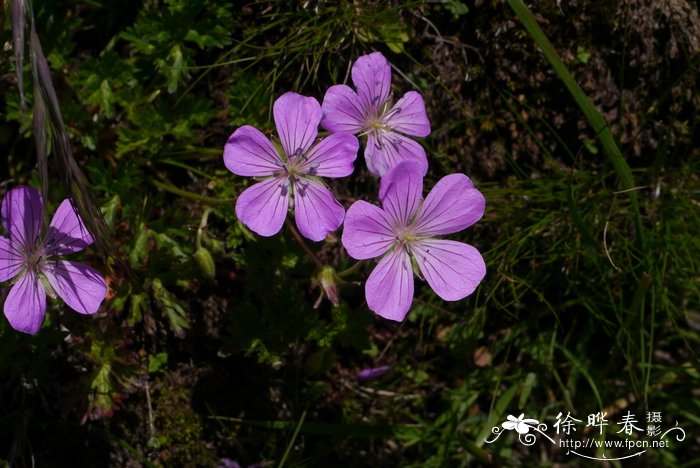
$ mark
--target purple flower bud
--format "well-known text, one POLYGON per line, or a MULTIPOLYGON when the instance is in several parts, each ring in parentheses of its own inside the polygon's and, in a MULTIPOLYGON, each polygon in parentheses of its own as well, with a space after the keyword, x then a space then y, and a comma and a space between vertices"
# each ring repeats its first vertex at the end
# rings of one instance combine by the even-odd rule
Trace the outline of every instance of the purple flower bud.
POLYGON ((317 275, 312 279, 312 287, 319 287, 321 290, 321 294, 319 298, 315 303, 314 308, 317 308, 320 304, 321 299, 325 296, 336 308, 339 304, 339 292, 337 284, 340 280, 337 276, 334 268, 330 266, 323 266, 317 275))
POLYGON ((367 368, 362 370, 358 372, 356 378, 359 380, 366 380, 376 378, 381 376, 387 373, 392 367, 392 365, 387 365, 371 368, 367 368))

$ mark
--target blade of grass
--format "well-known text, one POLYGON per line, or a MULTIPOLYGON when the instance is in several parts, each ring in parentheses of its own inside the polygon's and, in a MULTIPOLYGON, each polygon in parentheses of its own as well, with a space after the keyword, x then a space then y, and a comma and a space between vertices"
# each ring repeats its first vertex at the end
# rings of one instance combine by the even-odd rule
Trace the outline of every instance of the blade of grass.
POLYGON ((297 425, 290 441, 286 448, 282 458, 279 464, 279 468, 283 468, 295 442, 306 417, 307 412, 305 408, 297 425))
MULTIPOLYGON (((74 159, 67 131, 65 127, 56 92, 51 77, 50 69, 35 27, 30 1, 27 5, 31 22, 29 43, 35 88, 40 92, 33 99, 41 99, 47 116, 51 135, 52 149, 65 189, 70 195, 76 209, 91 234, 100 253, 104 257, 120 258, 113 246, 111 233, 98 206, 94 195, 85 176, 74 159)), ((39 160, 40 176, 42 175, 42 165, 48 164, 39 160)), ((48 181, 42 181, 43 188, 48 181)))
POLYGON ((515 383, 502 394, 496 403, 481 431, 474 444, 477 448, 481 448, 485 442, 485 440, 492 432, 492 428, 495 427, 502 418, 514 397, 520 385, 515 383))
POLYGON ((24 0, 12 0, 11 9, 11 16, 13 39, 13 48, 15 52, 16 70, 16 76, 18 89, 20 97, 20 104, 23 112, 26 106, 25 98, 24 94, 23 77, 24 49, 25 48, 24 39, 26 21, 24 7, 24 0))
MULTIPOLYGON (((623 190, 632 189, 635 185, 634 178, 629 167, 617 145, 606 121, 579 86, 538 24, 532 13, 522 0, 507 0, 509 5, 532 38, 542 51, 548 61, 570 93, 590 124, 593 128, 620 180, 620 185, 623 190)), ((642 223, 638 199, 635 191, 631 190, 627 193, 634 212, 638 240, 641 246, 644 238, 642 223)))
POLYGON ((571 363, 575 369, 577 369, 588 383, 601 409, 603 406, 603 402, 594 379, 588 371, 587 367, 569 350, 565 347, 557 343, 554 343, 554 347, 562 352, 571 363))

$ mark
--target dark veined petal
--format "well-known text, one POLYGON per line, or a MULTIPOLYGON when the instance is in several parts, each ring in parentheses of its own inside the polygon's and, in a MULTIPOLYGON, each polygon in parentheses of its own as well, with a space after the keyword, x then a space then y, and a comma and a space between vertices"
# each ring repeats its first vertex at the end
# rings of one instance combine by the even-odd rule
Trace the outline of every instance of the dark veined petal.
POLYGON ((384 210, 390 217, 395 228, 406 227, 413 216, 420 206, 423 187, 423 177, 421 168, 417 164, 410 162, 402 162, 383 176, 380 182, 380 187, 379 196, 384 210))
POLYGON ((394 130, 410 136, 423 137, 429 135, 431 130, 429 121, 427 117, 425 106, 422 96, 418 92, 410 91, 403 96, 385 115, 382 122, 394 130))
POLYGON ((391 226, 391 219, 379 208, 364 201, 357 201, 349 208, 345 218, 342 237, 343 245, 351 257, 358 260, 374 258, 384 254, 391 246, 397 236, 391 226))
POLYGON ((287 179, 281 178, 271 178, 247 188, 238 198, 236 202, 236 213, 239 220, 253 231, 262 236, 269 237, 279 232, 287 215, 289 200, 289 188, 287 179))
POLYGON ((406 161, 410 161, 416 164, 421 168, 421 172, 423 176, 427 173, 428 165, 426 154, 424 148, 417 142, 409 138, 398 133, 386 130, 378 130, 369 133, 364 155, 367 166, 371 173, 381 177, 400 163, 406 161))
POLYGON ((320 183, 303 178, 294 184, 294 194, 295 220, 301 234, 313 241, 321 241, 331 232, 336 230, 342 224, 345 214, 345 210, 336 200, 330 190, 320 183))
POLYGON ((65 255, 80 251, 93 243, 93 239, 87 230, 82 220, 74 208, 70 199, 65 199, 58 208, 53 217, 48 230, 46 240, 44 245, 47 249, 46 255, 65 255))
POLYGON ((224 163, 228 170, 237 175, 244 176, 261 177, 270 176, 281 169, 282 165, 281 159, 272 143, 264 134, 254 127, 245 125, 239 128, 230 136, 224 148, 224 163))
POLYGON ((274 104, 273 115, 282 146, 287 156, 292 156, 296 154, 302 155, 306 153, 311 146, 318 133, 318 128, 322 115, 321 107, 316 99, 312 97, 306 97, 292 92, 288 92, 279 97, 274 104))
POLYGON ((384 318, 396 321, 402 321, 408 313, 413 300, 414 286, 413 273, 410 258, 402 248, 396 248, 388 253, 377 265, 368 278, 365 287, 366 298, 368 306, 371 310, 384 318))
POLYGON ((29 252, 33 247, 41 231, 43 211, 43 201, 41 195, 38 190, 28 186, 20 186, 8 191, 2 202, 1 211, 3 225, 8 233, 11 243, 17 243, 23 248, 25 252, 29 252))
POLYGON ((486 268, 483 258, 477 249, 465 243, 448 240, 429 239, 411 243, 411 250, 421 272, 428 283, 438 296, 445 300, 450 301, 460 300, 472 293, 484 277, 486 272, 486 268))
POLYGON ((385 57, 379 52, 375 52, 358 58, 353 65, 351 73, 352 80, 356 87, 359 101, 365 114, 376 114, 380 107, 384 105, 388 99, 390 93, 391 83, 391 69, 389 64, 385 57))
POLYGON ((43 271, 49 283, 61 299, 73 310, 82 314, 93 314, 97 312, 102 302, 105 298, 107 289, 105 280, 99 272, 89 266, 76 262, 61 260, 53 260, 45 263, 43 267, 43 271))
POLYGON ((353 134, 359 133, 366 124, 366 112, 363 108, 356 93, 349 87, 345 85, 334 85, 327 90, 322 104, 323 117, 321 121, 321 126, 325 129, 331 132, 345 132, 353 134))
POLYGON ((474 187, 470 179, 465 174, 451 174, 438 181, 423 202, 414 226, 417 235, 429 237, 448 234, 460 231, 477 222, 483 215, 485 207, 485 199, 479 190, 474 187))
POLYGON ((20 272, 26 261, 22 255, 17 249, 15 245, 12 244, 10 240, 4 237, 0 237, 0 281, 6 281, 15 277, 20 272))
POLYGON ((46 306, 46 293, 43 286, 40 283, 37 275, 33 270, 28 270, 11 288, 4 304, 4 313, 10 324, 16 330, 29 334, 35 334, 40 328, 45 316, 46 306))
POLYGON ((359 147, 359 143, 356 137, 348 133, 334 133, 325 138, 312 148, 306 157, 305 161, 301 164, 300 169, 310 175, 335 178, 348 176, 353 172, 354 168, 353 162, 355 161, 359 147))

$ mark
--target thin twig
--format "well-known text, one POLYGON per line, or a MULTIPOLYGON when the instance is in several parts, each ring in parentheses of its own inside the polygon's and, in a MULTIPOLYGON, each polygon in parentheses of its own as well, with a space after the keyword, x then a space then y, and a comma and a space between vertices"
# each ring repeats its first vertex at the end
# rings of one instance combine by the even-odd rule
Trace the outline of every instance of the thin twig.
POLYGON ((650 188, 650 185, 645 185, 643 186, 638 186, 627 189, 616 191, 612 193, 616 194, 620 194, 629 192, 634 191, 642 190, 643 189, 650 188))
POLYGON ((299 245, 300 245, 307 255, 314 263, 317 267, 321 267, 324 265, 321 261, 307 245, 294 225, 287 219, 286 224, 289 228, 293 236, 299 245))
POLYGON ((620 267, 619 269, 614 263, 609 253, 609 251, 607 245, 607 234, 608 226, 609 222, 606 220, 604 228, 603 237, 604 245, 604 249, 607 257, 612 266, 616 269, 614 270, 620 271, 620 267))
POLYGON ((150 440, 153 440, 155 436, 155 429, 153 417, 153 413, 151 401, 149 387, 149 383, 146 379, 145 385, 146 401, 147 399, 148 416, 149 430, 150 440))

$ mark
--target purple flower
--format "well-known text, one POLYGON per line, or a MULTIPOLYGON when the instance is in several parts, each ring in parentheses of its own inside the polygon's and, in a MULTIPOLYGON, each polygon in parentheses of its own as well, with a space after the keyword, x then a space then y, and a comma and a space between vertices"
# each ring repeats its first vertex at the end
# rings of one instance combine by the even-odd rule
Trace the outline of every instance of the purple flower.
POLYGON ((352 67, 352 77, 357 93, 345 85, 332 86, 326 93, 322 104, 323 114, 321 125, 330 132, 366 133, 368 138, 364 154, 368 169, 375 175, 382 176, 400 162, 408 160, 416 162, 421 169, 421 175, 425 175, 428 165, 425 151, 421 145, 406 136, 425 137, 430 133, 430 126, 426 113, 424 102, 420 94, 414 91, 408 92, 392 106, 390 101, 391 69, 385 57, 379 52, 359 57, 352 67))
POLYGON ((441 179, 423 201, 422 197, 423 181, 421 168, 412 162, 403 162, 386 174, 381 180, 379 195, 383 208, 361 201, 355 202, 349 209, 346 216, 342 242, 351 257, 359 260, 383 256, 367 280, 365 287, 366 299, 370 309, 385 318, 402 322, 412 303, 414 289, 413 272, 415 263, 425 279, 438 296, 447 301, 459 300, 472 293, 485 275, 486 269, 482 256, 474 247, 460 242, 438 239, 434 237, 461 231, 482 218, 485 206, 485 199, 466 175, 453 173, 441 179))
POLYGON ((337 178, 351 175, 359 144, 357 138, 348 133, 335 133, 313 145, 322 113, 320 105, 315 99, 290 92, 283 95, 274 102, 273 113, 282 148, 282 155, 264 134, 252 126, 239 127, 229 138, 224 148, 224 163, 231 172, 241 176, 264 177, 263 181, 248 188, 237 198, 236 213, 241 222, 261 236, 272 236, 280 231, 292 199, 297 227, 304 236, 314 241, 322 240, 343 222, 345 211, 319 177, 337 178))
POLYGON ((41 229, 43 218, 43 201, 39 192, 34 188, 22 186, 13 189, 4 196, 1 209, 3 225, 8 234, 8 238, 0 236, 0 282, 15 278, 4 305, 4 312, 13 329, 34 335, 39 329, 45 316, 47 287, 52 298, 54 291, 71 308, 82 315, 96 313, 106 294, 106 284, 99 272, 80 263, 55 258, 80 251, 94 242, 82 221, 75 211, 69 199, 63 201, 56 212, 45 235, 41 236, 41 229))
POLYGON ((390 365, 381 366, 372 368, 367 368, 360 370, 357 374, 356 378, 359 380, 367 380, 379 377, 387 373, 393 367, 390 365))

